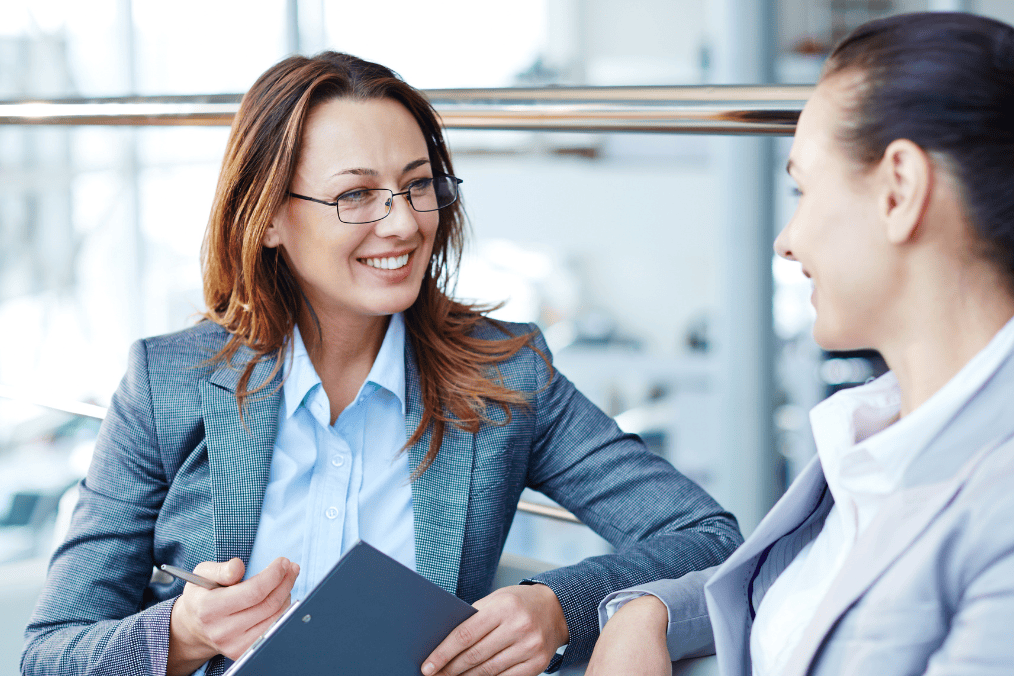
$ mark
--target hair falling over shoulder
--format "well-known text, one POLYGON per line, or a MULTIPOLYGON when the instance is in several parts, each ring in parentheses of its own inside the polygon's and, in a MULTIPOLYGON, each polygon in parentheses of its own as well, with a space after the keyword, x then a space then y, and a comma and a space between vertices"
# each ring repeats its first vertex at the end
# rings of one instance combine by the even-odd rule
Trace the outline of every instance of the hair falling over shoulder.
MULTIPOLYGON (((453 174, 450 157, 436 113, 424 96, 387 68, 345 54, 325 52, 313 57, 291 56, 266 71, 245 94, 231 128, 202 250, 206 319, 224 327, 232 336, 210 362, 231 364, 239 351, 249 351, 237 388, 237 404, 242 414, 245 401, 265 388, 281 368, 288 339, 306 300, 278 248, 263 247, 264 233, 284 201, 296 167, 305 120, 317 104, 334 99, 367 100, 385 98, 400 102, 415 118, 424 134, 434 174, 453 174), (274 370, 262 383, 250 383, 254 367, 263 359, 275 359, 274 370)), ((486 408, 491 404, 500 408, 509 422, 512 406, 526 406, 529 395, 503 386, 497 365, 529 344, 531 334, 515 336, 503 329, 503 340, 484 340, 473 336, 478 325, 489 321, 484 308, 456 302, 449 295, 464 243, 465 217, 459 201, 441 211, 430 264, 415 302, 405 313, 407 334, 419 369, 423 408, 422 420, 405 446, 412 446, 433 426, 428 453, 412 475, 416 479, 435 461, 447 423, 475 433, 483 423, 492 422, 486 408)))

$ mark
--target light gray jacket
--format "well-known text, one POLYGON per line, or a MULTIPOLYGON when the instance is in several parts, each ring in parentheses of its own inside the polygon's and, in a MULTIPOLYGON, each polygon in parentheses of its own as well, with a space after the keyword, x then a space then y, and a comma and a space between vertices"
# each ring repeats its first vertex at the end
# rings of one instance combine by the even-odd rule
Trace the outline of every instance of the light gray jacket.
MULTIPOLYGON (((903 484, 859 538, 791 658, 784 676, 856 674, 877 676, 1014 674, 1014 357, 1009 356, 999 370, 923 450, 905 474, 903 484)), ((669 649, 673 660, 717 650, 720 672, 726 676, 750 676, 749 638, 754 610, 749 600, 751 582, 773 543, 808 520, 826 515, 828 502, 818 508, 826 484, 819 460, 814 458, 744 544, 725 563, 707 571, 639 587, 660 596, 670 606, 669 649)))

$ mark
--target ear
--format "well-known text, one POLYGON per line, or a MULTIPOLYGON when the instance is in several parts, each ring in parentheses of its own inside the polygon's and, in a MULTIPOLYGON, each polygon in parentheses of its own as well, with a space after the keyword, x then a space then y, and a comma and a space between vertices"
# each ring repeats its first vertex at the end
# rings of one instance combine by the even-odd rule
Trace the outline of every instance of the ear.
POLYGON ((281 242, 281 232, 279 224, 280 218, 279 214, 276 214, 273 218, 264 232, 262 239, 263 246, 269 248, 275 248, 279 246, 281 242))
POLYGON ((879 207, 888 241, 894 244, 902 244, 912 240, 928 205, 933 185, 933 164, 926 152, 916 144, 906 139, 892 141, 885 151, 880 168, 883 191, 879 207))

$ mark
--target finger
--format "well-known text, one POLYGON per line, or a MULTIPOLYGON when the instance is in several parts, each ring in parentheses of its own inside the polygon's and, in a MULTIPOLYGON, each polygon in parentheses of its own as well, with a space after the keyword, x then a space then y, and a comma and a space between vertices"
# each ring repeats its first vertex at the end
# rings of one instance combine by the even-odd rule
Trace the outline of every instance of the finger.
POLYGON ((274 614, 266 618, 240 635, 233 644, 227 648, 222 650, 222 653, 231 659, 236 660, 253 645, 254 642, 270 629, 273 624, 281 617, 291 604, 287 602, 280 607, 274 614))
POLYGON ((423 662, 422 673, 426 676, 431 676, 443 668, 459 654, 479 641, 496 628, 500 622, 500 617, 493 613, 488 613, 480 611, 457 626, 433 651, 423 662))
POLYGON ((535 676, 543 673, 549 662, 542 663, 538 660, 525 655, 518 659, 496 655, 493 659, 465 672, 460 676, 535 676))
POLYGON ((290 606, 290 592, 300 568, 295 564, 287 564, 286 568, 288 572, 280 585, 263 600, 253 607, 240 609, 238 612, 219 617, 211 631, 218 651, 228 656, 241 654, 290 606))
POLYGON ((241 581, 245 572, 245 567, 243 561, 238 558, 234 558, 224 563, 212 562, 201 562, 194 569, 194 573, 212 580, 221 585, 226 586, 231 586, 241 581))
POLYGON ((265 619, 276 615, 288 607, 291 599, 291 591, 296 578, 296 571, 289 567, 288 572, 277 587, 270 592, 261 602, 249 608, 244 609, 234 614, 231 619, 235 621, 239 627, 253 627, 262 623, 265 619))
POLYGON ((494 670, 481 673, 497 673, 522 660, 525 656, 509 661, 511 654, 506 650, 513 642, 510 632, 504 631, 504 625, 500 624, 479 641, 464 650, 451 660, 442 670, 438 672, 437 676, 458 676, 469 672, 480 665, 486 664, 489 668, 496 666, 494 670))
POLYGON ((242 582, 218 591, 222 600, 228 603, 231 613, 240 612, 245 609, 253 607, 261 603, 274 590, 283 583, 290 570, 290 562, 282 556, 273 561, 262 571, 242 582))

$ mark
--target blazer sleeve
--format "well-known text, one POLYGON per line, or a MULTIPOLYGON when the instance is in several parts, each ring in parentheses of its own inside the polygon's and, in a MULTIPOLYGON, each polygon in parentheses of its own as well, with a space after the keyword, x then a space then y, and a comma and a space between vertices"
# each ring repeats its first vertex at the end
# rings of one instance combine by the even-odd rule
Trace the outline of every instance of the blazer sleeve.
MULTIPOLYGON (((534 396, 536 422, 533 448, 527 477, 528 485, 560 503, 613 545, 616 553, 588 558, 576 564, 543 573, 527 581, 550 585, 562 605, 570 636, 568 649, 551 663, 550 670, 589 657, 599 633, 597 608, 600 600, 611 592, 662 579, 678 579, 690 572, 721 564, 743 540, 733 515, 723 510, 705 491, 647 448, 637 436, 623 433, 612 419, 586 399, 564 376, 537 357, 538 364, 538 388, 534 396)), ((532 343, 549 358, 549 349, 537 330, 532 343)))
POLYGON ((21 661, 22 675, 58 674, 65 676, 83 674, 164 675, 168 651, 170 616, 174 598, 144 608, 144 593, 153 571, 153 531, 167 488, 167 481, 158 450, 145 344, 139 341, 131 347, 128 370, 115 395, 97 438, 92 464, 80 487, 80 495, 65 542, 55 551, 45 584, 26 631, 26 642, 21 661))
POLYGON ((609 594, 599 603, 599 626, 600 632, 610 618, 607 608, 609 602, 618 597, 628 596, 615 610, 637 596, 652 595, 664 602, 668 612, 667 648, 672 661, 715 654, 715 643, 704 591, 705 585, 719 566, 715 566, 704 570, 691 572, 675 580, 659 580, 609 594))

